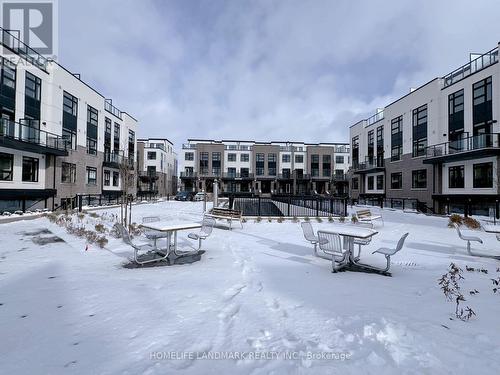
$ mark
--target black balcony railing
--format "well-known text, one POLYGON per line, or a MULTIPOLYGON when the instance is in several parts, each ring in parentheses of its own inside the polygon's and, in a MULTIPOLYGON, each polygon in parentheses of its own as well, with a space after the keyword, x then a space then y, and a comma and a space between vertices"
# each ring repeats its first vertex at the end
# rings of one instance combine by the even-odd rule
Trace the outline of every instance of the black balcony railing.
POLYGON ((448 74, 443 77, 444 81, 444 87, 449 86, 478 71, 498 62, 498 46, 492 50, 482 55, 448 74))
POLYGON ((145 171, 139 171, 138 174, 141 179, 146 180, 156 180, 159 178, 159 174, 157 172, 145 171))
MULTIPOLYGON (((6 144, 5 140, 11 140, 21 142, 35 146, 40 147, 40 152, 45 151, 49 153, 54 151, 58 154, 66 154, 69 147, 69 141, 58 135, 24 124, 18 123, 5 119, 0 119, 0 138, 4 139, 4 144, 6 144)), ((39 151, 34 149, 33 149, 33 151, 39 151)))
POLYGON ((15 32, 6 30, 0 27, 0 31, 2 35, 0 41, 3 46, 9 49, 23 58, 31 64, 39 68, 44 71, 47 71, 48 59, 41 55, 21 41, 18 37, 14 35, 15 32))
POLYGON ((440 157, 481 150, 490 149, 500 149, 500 133, 488 133, 474 136, 466 136, 457 140, 450 141, 427 147, 425 154, 427 158, 433 158, 440 157))
POLYGON ((184 171, 180 172, 180 177, 183 178, 195 178, 199 175, 196 172, 192 171, 184 171))
POLYGON ((356 164, 353 165, 353 169, 357 171, 369 170, 374 169, 380 168, 384 168, 385 164, 383 159, 378 159, 374 157, 373 158, 369 158, 367 157, 364 162, 356 164))
POLYGON ((254 175, 253 173, 240 173, 227 172, 223 173, 222 177, 228 179, 253 179, 254 175))

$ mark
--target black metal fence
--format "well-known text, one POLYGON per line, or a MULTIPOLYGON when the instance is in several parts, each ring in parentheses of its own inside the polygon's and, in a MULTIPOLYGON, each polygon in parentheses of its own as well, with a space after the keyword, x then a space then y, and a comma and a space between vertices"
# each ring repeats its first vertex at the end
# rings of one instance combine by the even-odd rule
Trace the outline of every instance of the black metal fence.
POLYGON ((369 197, 363 197, 365 198, 360 198, 356 201, 353 202, 354 204, 376 206, 382 208, 386 207, 387 208, 406 210, 420 210, 419 200, 411 198, 391 198, 369 197))
POLYGON ((347 199, 343 198, 322 196, 306 196, 284 195, 273 195, 269 197, 259 197, 229 196, 229 204, 231 208, 242 211, 243 216, 261 216, 314 217, 347 216, 347 199))

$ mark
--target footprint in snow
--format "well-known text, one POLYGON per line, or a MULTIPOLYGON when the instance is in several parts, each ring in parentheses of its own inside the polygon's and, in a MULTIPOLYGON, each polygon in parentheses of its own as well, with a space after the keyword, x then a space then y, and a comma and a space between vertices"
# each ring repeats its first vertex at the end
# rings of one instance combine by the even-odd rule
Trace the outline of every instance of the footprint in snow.
POLYGON ((239 294, 242 290, 246 288, 246 285, 242 284, 238 284, 230 288, 224 292, 223 299, 226 302, 231 300, 239 294))
POLYGON ((78 363, 76 362, 78 361, 75 360, 71 361, 65 364, 64 367, 66 368, 70 366, 75 365, 78 363))

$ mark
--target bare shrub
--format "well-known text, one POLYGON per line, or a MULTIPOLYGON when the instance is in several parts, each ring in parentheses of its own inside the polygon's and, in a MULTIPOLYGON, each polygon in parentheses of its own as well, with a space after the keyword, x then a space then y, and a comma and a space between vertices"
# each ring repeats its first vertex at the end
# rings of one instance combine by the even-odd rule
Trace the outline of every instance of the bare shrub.
POLYGON ((334 222, 334 218, 331 216, 328 217, 328 222, 334 222))
POLYGON ((323 221, 320 217, 316 217, 316 221, 319 223, 321 223, 323 221))
POLYGON ((105 227, 102 223, 99 223, 95 225, 95 229, 97 233, 104 233, 106 232, 106 228, 105 227))
POLYGON ((456 224, 460 226, 463 224, 463 220, 462 216, 461 216, 457 214, 452 214, 449 218, 448 227, 453 227, 454 224, 456 224))
POLYGON ((357 216, 354 214, 352 214, 351 218, 351 222, 354 224, 358 223, 358 221, 359 221, 357 216))
POLYGON ((467 228, 472 229, 478 229, 481 227, 480 222, 470 217, 466 217, 463 219, 463 223, 467 228))
POLYGON ((346 219, 344 216, 340 216, 342 217, 339 217, 339 221, 340 223, 344 223, 346 219))
POLYGON ((448 301, 455 301, 455 316, 459 319, 463 321, 468 321, 472 317, 477 315, 468 305, 464 309, 460 303, 467 301, 461 292, 460 282, 465 279, 462 275, 463 270, 453 263, 451 263, 448 272, 441 277, 438 281, 440 288, 448 301))

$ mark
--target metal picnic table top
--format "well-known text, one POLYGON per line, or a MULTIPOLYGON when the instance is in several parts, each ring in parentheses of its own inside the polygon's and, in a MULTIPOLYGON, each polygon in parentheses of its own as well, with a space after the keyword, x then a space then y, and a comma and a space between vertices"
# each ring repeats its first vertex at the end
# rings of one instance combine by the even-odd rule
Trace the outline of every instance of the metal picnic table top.
POLYGON ((346 224, 347 225, 337 224, 332 224, 334 225, 329 225, 327 230, 321 230, 325 232, 336 233, 343 236, 352 237, 366 239, 378 234, 378 231, 372 229, 359 226, 352 225, 346 224))
POLYGON ((188 222, 184 223, 170 224, 164 222, 158 221, 160 222, 154 222, 141 224, 141 227, 158 231, 163 232, 173 232, 182 230, 195 229, 200 228, 203 226, 199 223, 188 222))
POLYGON ((500 225, 484 225, 482 226, 485 232, 494 233, 500 233, 500 225))

